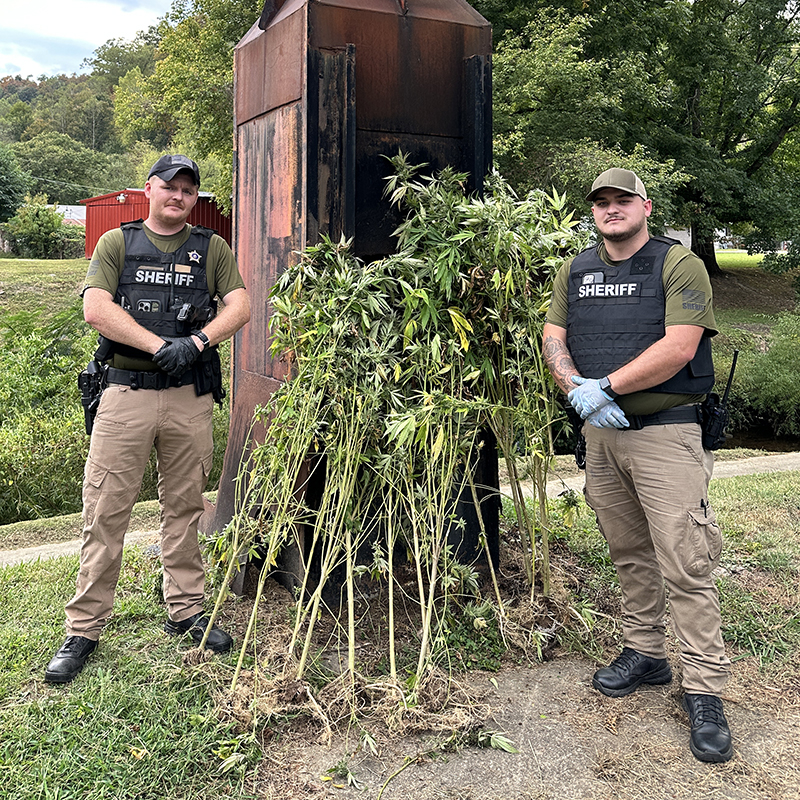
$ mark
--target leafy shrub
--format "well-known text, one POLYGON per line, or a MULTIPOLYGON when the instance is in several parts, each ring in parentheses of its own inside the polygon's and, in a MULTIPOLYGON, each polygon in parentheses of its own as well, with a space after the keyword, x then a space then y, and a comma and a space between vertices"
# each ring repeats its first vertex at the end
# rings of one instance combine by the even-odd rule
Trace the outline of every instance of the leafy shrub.
POLYGON ((768 348, 765 353, 747 353, 738 378, 739 390, 751 422, 768 425, 776 436, 785 435, 800 436, 800 370, 798 366, 798 352, 800 348, 800 317, 796 314, 785 314, 780 316, 771 334, 768 348))
POLYGON ((28 312, 6 316, 0 323, 0 337, 3 345, 0 355, 0 483, 4 489, 0 497, 0 524, 80 510, 81 480, 88 442, 83 429, 83 414, 78 400, 75 376, 86 362, 93 343, 79 315, 78 302, 68 309, 55 315, 47 325, 38 328, 39 315, 28 312))
POLYGON ((41 258, 76 258, 84 255, 85 231, 80 226, 65 225, 62 215, 57 212, 55 206, 49 206, 45 195, 32 196, 26 196, 24 204, 19 208, 14 216, 2 225, 3 233, 15 254, 22 257, 41 258))
POLYGON ((35 413, 19 416, 0 430, 0 524, 77 512, 81 510, 81 480, 89 441, 83 429, 83 416, 80 409, 63 409, 58 415, 35 413))
POLYGON ((59 244, 54 256, 61 259, 70 259, 81 258, 85 256, 85 227, 78 225, 72 225, 62 224, 60 235, 59 244))

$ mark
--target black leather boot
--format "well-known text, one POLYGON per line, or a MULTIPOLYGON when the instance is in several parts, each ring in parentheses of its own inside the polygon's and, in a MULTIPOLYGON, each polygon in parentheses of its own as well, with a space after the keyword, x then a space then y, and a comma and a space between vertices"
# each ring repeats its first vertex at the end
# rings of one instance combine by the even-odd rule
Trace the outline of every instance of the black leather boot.
POLYGON ((616 697, 624 696, 632 692, 642 684, 652 684, 657 685, 668 684, 672 679, 671 669, 666 659, 657 659, 643 655, 632 649, 625 647, 619 657, 607 667, 602 668, 594 674, 592 684, 597 689, 607 696, 616 697))
POLYGON ((731 733, 724 714, 721 698, 711 695, 686 693, 683 699, 683 706, 689 715, 691 728, 690 749, 697 759, 706 762, 718 763, 730 760, 733 750, 731 733))
MULTIPOLYGON (((203 611, 198 613, 180 622, 176 622, 168 618, 164 626, 166 633, 173 636, 189 633, 194 641, 199 645, 203 637, 210 618, 203 615, 203 611)), ((224 653, 231 649, 233 642, 233 638, 214 624, 205 643, 207 648, 217 653, 224 653)))
POLYGON ((79 636, 69 636, 50 662, 45 673, 45 680, 54 683, 66 683, 72 681, 80 672, 89 656, 97 648, 97 641, 79 636))

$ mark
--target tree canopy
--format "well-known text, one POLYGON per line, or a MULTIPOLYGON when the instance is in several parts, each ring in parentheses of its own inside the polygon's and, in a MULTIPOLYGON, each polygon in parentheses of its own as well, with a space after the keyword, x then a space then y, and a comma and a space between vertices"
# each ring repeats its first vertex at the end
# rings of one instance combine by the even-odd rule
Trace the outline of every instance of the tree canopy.
POLYGON ((75 204, 81 199, 102 192, 104 187, 90 185, 97 170, 96 156, 93 151, 65 134, 48 131, 29 140, 14 144, 12 148, 22 169, 32 176, 30 182, 33 193, 58 198, 58 202, 65 204, 75 204))
POLYGON ((612 164, 636 167, 666 179, 650 185, 657 199, 672 200, 672 222, 692 229, 693 248, 714 270, 713 236, 716 229, 738 224, 763 241, 780 236, 800 213, 795 132, 800 124, 799 3, 776 0, 654 0, 646 4, 628 4, 609 13, 605 5, 590 3, 515 4, 527 9, 530 20, 521 30, 509 30, 498 45, 495 60, 495 139, 498 164, 519 189, 551 183, 569 192, 577 206, 595 174, 612 164))
POLYGON ((7 221, 21 204, 29 187, 29 176, 21 169, 12 148, 0 143, 0 223, 7 221))
MULTIPOLYGON (((583 198, 594 176, 613 163, 639 171, 655 201, 654 228, 670 224, 692 229, 694 249, 714 268, 712 240, 715 230, 732 227, 755 246, 766 248, 800 230, 800 68, 800 0, 661 0, 617 6, 586 0, 472 0, 472 4, 495 26, 494 105, 496 165, 518 191, 557 188, 580 211, 588 211, 583 198)), ((55 76, 33 81, 14 75, 0 79, 0 142, 12 145, 22 167, 40 182, 31 187, 62 203, 73 197, 66 185, 103 183, 102 190, 115 191, 142 177, 144 158, 171 150, 185 152, 200 162, 205 187, 214 191, 222 208, 230 208, 232 160, 232 49, 259 16, 263 0, 174 0, 170 12, 154 26, 128 40, 110 39, 86 62, 90 75, 55 76), (79 149, 60 138, 60 149, 74 153, 82 165, 85 147, 92 156, 92 168, 80 178, 55 169, 45 174, 41 161, 28 154, 56 135, 69 137, 79 149)))

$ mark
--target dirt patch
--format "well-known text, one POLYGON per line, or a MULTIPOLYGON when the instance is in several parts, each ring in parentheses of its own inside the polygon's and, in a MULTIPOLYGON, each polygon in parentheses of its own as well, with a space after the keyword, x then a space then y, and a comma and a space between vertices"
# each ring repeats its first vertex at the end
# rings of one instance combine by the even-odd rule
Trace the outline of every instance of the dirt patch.
MULTIPOLYGON (((734 668, 723 699, 734 737, 735 753, 729 764, 701 764, 690 754, 688 718, 681 706, 679 643, 670 638, 668 655, 675 677, 670 686, 644 687, 628 697, 612 700, 591 688, 592 672, 617 655, 612 628, 597 662, 554 647, 547 651, 545 663, 535 663, 526 647, 513 647, 499 671, 454 672, 454 683, 435 677, 420 695, 419 707, 403 708, 385 680, 334 680, 323 688, 301 682, 247 673, 235 697, 220 698, 222 708, 246 727, 252 724, 254 713, 263 723, 260 734, 264 757, 246 789, 262 800, 328 800, 333 797, 376 800, 649 800, 710 798, 721 800, 796 800, 800 797, 800 676, 790 668, 761 671, 757 658, 729 646, 734 668), (515 753, 490 746, 494 742, 514 745, 515 753), (358 716, 350 715, 352 697, 357 697, 358 716), (261 681, 261 690, 253 693, 254 683, 261 681)), ((270 579, 266 583, 260 622, 259 658, 286 651, 290 595, 270 579)), ((223 624, 241 636, 252 604, 245 599, 227 605, 223 624)), ((580 581, 583 574, 556 549, 553 554, 561 576, 580 581)), ((618 617, 618 597, 608 596, 605 609, 610 617, 618 617)), ((261 663, 277 669, 278 659, 261 663)), ((329 668, 335 668, 338 659, 330 657, 329 668)))
MULTIPOLYGON (((615 800, 723 798, 731 800, 794 800, 800 796, 800 717, 796 687, 767 686, 747 668, 737 670, 726 695, 726 712, 735 737, 736 755, 728 764, 710 765, 696 761, 688 749, 688 720, 681 706, 677 681, 667 687, 647 687, 623 699, 609 699, 591 689, 591 676, 597 665, 587 660, 563 656, 535 667, 510 667, 496 674, 478 673, 467 677, 470 691, 480 696, 487 709, 483 730, 503 732, 515 745, 518 753, 460 744, 447 733, 433 731, 401 736, 386 734, 378 738, 375 754, 365 748, 358 727, 336 734, 330 743, 319 743, 320 728, 308 723, 271 728, 268 756, 254 787, 261 798, 364 798, 390 800, 558 800, 615 800)), ((677 657, 671 656, 673 668, 677 669, 677 657)))
POLYGON ((789 276, 771 274, 754 267, 747 267, 727 271, 711 277, 715 309, 756 309, 763 314, 772 314, 791 311, 795 308, 796 302, 795 293, 789 276))

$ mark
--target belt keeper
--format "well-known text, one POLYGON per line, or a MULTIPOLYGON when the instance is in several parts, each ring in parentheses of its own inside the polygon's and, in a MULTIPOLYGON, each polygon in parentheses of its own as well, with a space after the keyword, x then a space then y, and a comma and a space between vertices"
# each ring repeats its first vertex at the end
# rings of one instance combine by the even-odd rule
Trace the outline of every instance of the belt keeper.
POLYGON ((138 390, 139 388, 138 377, 135 371, 130 371, 130 388, 133 390, 138 390))

